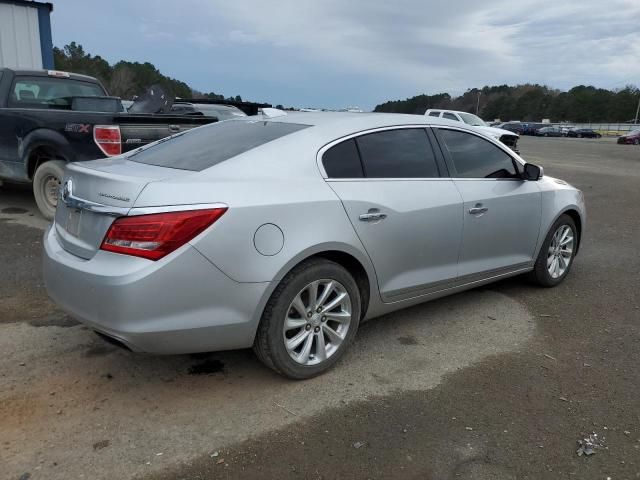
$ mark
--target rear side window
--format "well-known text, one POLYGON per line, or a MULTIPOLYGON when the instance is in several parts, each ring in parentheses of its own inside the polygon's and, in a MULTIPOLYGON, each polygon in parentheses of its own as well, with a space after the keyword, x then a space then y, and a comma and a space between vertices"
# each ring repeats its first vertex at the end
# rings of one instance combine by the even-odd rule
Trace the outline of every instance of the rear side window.
POLYGON ((70 109, 72 102, 72 97, 77 96, 105 96, 106 94, 100 85, 94 83, 64 78, 34 77, 17 77, 13 85, 8 103, 9 107, 20 108, 70 109))
POLYGON ((359 178, 364 177, 361 162, 354 138, 340 143, 332 147, 325 152, 323 156, 323 164, 326 172, 329 178, 359 178))
POLYGON ((308 128, 308 125, 279 122, 229 120, 194 129, 159 142, 141 150, 135 151, 127 158, 136 162, 158 166, 185 170, 200 171, 208 168, 272 141, 303 129, 308 128))
POLYGON ((490 142, 478 136, 469 133, 453 130, 439 129, 440 136, 443 140, 450 154, 454 169, 453 176, 460 178, 514 178, 518 176, 513 160, 508 154, 490 142))
POLYGON ((457 117, 453 114, 452 113, 444 112, 442 116, 443 118, 456 121, 459 121, 457 117))
POLYGON ((430 111, 429 116, 435 117, 439 117, 440 116, 440 112, 438 111, 434 111, 436 112, 431 112, 430 111))
POLYGON ((439 176, 435 156, 425 130, 420 128, 412 129, 396 129, 368 134, 358 137, 356 141, 361 156, 365 177, 370 178, 430 178, 439 176))

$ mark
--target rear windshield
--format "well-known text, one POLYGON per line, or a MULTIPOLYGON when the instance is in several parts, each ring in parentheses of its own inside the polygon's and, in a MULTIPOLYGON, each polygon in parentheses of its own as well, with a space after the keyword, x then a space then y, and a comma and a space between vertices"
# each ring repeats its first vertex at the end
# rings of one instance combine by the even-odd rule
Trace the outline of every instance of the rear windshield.
POLYGON ((309 125, 273 122, 238 120, 229 121, 216 123, 194 129, 159 142, 147 148, 135 151, 128 157, 131 161, 152 165, 185 170, 200 171, 208 168, 274 140, 308 127, 309 125))

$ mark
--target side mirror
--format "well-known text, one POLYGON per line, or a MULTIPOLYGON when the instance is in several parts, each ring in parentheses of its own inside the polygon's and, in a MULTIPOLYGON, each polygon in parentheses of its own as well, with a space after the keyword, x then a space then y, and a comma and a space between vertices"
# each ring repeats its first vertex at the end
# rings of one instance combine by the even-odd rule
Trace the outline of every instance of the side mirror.
POLYGON ((524 166, 524 171, 522 176, 523 180, 536 181, 543 177, 544 173, 543 172, 543 168, 534 164, 526 163, 524 166))

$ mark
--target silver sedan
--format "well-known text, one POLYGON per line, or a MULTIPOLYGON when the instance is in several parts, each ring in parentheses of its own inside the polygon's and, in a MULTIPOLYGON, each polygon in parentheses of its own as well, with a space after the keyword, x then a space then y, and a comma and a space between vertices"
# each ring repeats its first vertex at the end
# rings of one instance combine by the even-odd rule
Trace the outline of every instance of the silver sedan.
POLYGON ((268 110, 263 115, 204 126, 117 157, 68 165, 55 220, 44 236, 44 271, 48 293, 62 308, 107 339, 132 350, 163 355, 253 347, 260 360, 284 376, 300 379, 315 376, 334 365, 352 342, 360 322, 402 308, 515 275, 526 274, 539 285, 551 288, 566 279, 579 247, 585 223, 583 193, 563 181, 543 175, 542 168, 526 162, 501 143, 466 125, 432 117, 390 114, 290 113, 268 110))

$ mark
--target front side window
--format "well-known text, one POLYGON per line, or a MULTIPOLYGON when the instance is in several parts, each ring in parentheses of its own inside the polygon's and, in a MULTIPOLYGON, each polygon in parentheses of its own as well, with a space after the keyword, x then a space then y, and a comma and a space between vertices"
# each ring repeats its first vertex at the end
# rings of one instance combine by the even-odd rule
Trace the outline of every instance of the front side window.
POLYGON ((9 101, 9 107, 64 109, 71 108, 72 98, 78 96, 87 96, 91 97, 100 96, 105 96, 106 94, 100 85, 88 82, 70 79, 39 77, 18 77, 14 82, 9 101))
POLYGON ((472 134, 455 130, 439 129, 440 136, 444 142, 450 154, 454 169, 452 175, 458 178, 518 178, 518 172, 511 156, 487 140, 472 134))
POLYGON ((457 117, 453 114, 448 112, 444 112, 443 114, 443 118, 456 121, 459 121, 457 117))
POLYGON ((365 176, 369 178, 431 178, 439 176, 438 170, 434 153, 425 130, 421 128, 397 129, 378 132, 363 135, 355 139, 360 153, 365 176))

